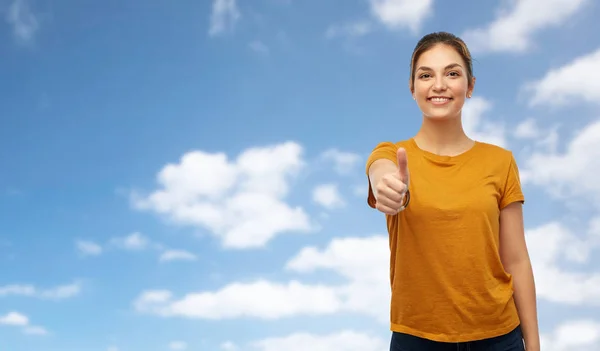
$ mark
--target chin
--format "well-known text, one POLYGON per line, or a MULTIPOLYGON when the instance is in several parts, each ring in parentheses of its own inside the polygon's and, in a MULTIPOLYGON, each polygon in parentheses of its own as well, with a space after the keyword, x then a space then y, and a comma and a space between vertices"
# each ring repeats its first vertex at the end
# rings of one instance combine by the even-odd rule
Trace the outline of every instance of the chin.
POLYGON ((449 111, 433 111, 423 110, 423 116, 428 119, 434 121, 439 121, 450 120, 458 118, 460 115, 460 110, 458 111, 453 110, 449 111))
POLYGON ((429 101, 425 101, 419 106, 422 112, 424 117, 430 120, 440 120, 438 121, 449 120, 459 118, 462 109, 462 105, 459 101, 455 101, 453 100, 445 104, 433 104, 429 101))

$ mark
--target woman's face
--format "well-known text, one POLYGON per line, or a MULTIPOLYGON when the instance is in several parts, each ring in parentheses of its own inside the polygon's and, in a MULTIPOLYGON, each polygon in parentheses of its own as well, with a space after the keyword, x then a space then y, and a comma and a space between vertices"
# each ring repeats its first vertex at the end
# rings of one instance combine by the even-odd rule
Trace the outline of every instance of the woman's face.
POLYGON ((464 61, 461 56, 453 47, 446 45, 437 45, 422 53, 415 65, 416 69, 415 74, 413 95, 424 116, 428 118, 440 119, 453 118, 459 117, 466 97, 471 95, 473 89, 469 85, 467 74, 467 68, 464 61))

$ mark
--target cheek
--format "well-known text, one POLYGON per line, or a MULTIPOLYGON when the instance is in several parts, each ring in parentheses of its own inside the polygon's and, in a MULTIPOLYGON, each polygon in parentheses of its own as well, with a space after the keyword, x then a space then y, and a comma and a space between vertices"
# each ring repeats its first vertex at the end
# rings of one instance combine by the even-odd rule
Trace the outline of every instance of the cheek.
POLYGON ((423 84, 416 84, 415 87, 415 95, 418 97, 424 97, 428 96, 429 88, 423 84))
POLYGON ((467 82, 461 81, 456 81, 454 82, 449 84, 449 85, 454 93, 458 97, 465 97, 468 91, 468 84, 465 83, 467 82))

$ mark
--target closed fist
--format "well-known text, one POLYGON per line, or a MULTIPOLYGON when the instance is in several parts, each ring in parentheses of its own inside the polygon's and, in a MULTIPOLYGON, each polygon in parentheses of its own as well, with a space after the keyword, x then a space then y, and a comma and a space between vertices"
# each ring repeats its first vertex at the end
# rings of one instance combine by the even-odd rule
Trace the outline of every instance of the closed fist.
POLYGON ((404 148, 399 148, 397 152, 397 160, 398 166, 396 171, 383 175, 376 185, 377 198, 376 203, 376 208, 383 213, 390 215, 396 215, 402 208, 402 206, 405 202, 405 195, 408 189, 409 181, 408 163, 406 151, 404 148))

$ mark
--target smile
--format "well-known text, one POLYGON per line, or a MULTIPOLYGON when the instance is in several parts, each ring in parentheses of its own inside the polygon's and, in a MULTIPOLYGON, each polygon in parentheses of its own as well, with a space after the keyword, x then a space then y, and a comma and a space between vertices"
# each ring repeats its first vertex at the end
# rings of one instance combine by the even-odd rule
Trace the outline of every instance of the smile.
POLYGON ((446 97, 432 97, 428 98, 428 101, 432 102, 433 104, 440 105, 447 103, 452 100, 452 98, 446 97))

